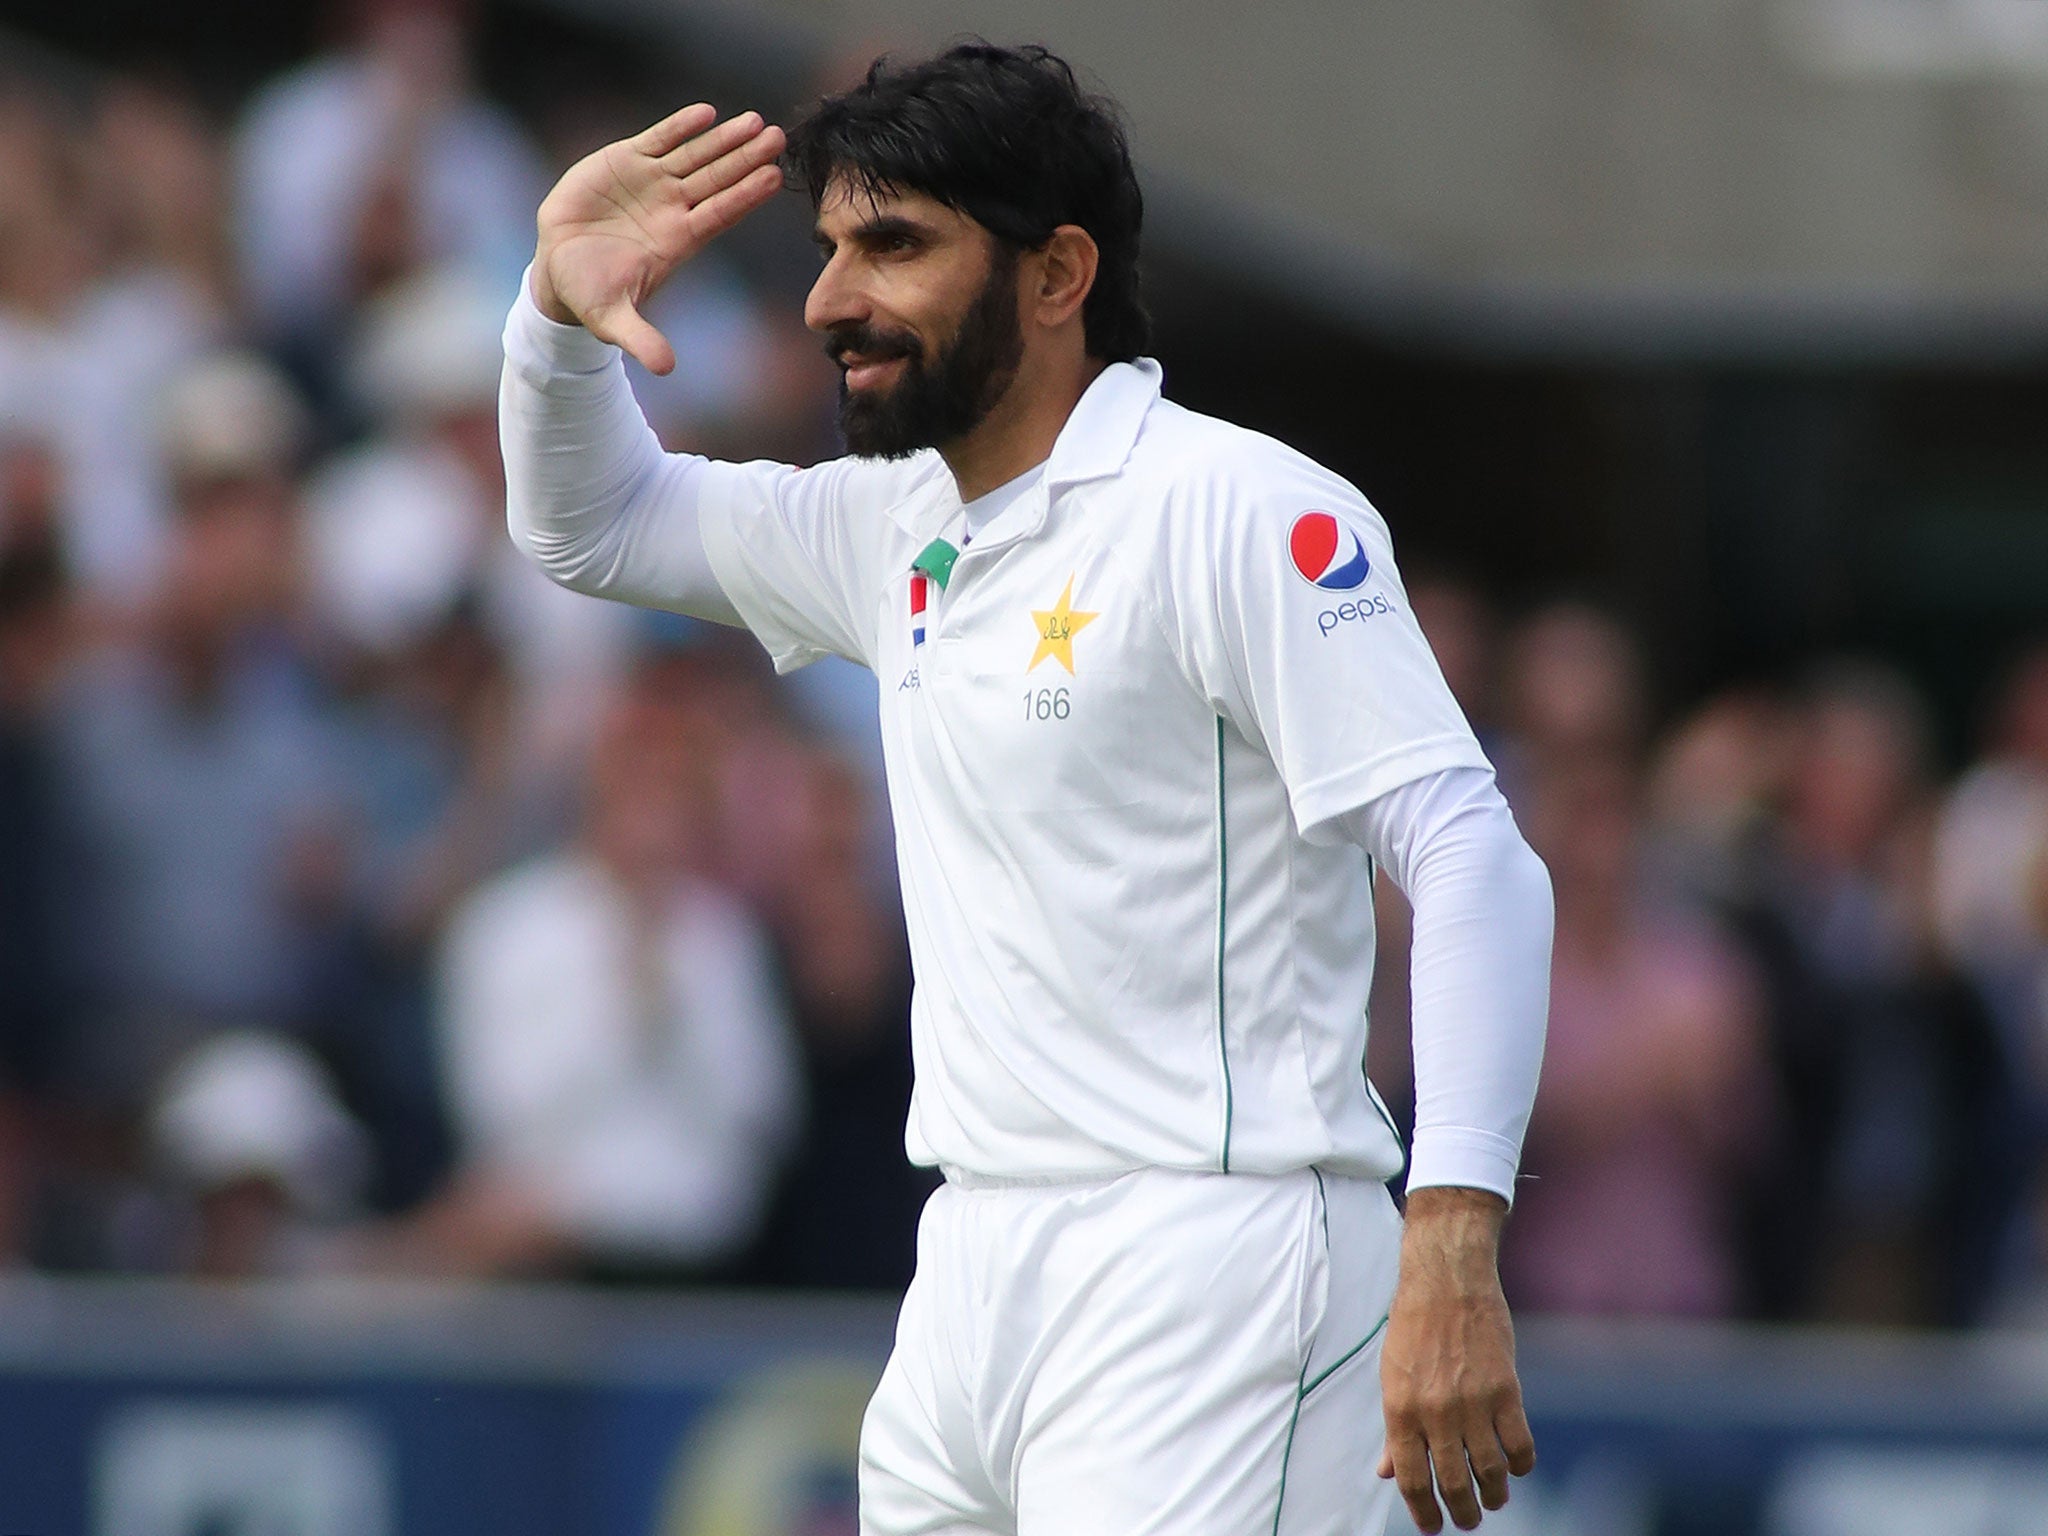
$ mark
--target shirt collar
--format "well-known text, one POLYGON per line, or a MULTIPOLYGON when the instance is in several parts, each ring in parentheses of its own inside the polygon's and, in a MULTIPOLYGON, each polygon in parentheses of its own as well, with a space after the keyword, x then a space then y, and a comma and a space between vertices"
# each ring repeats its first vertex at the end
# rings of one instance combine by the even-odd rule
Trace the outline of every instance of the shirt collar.
POLYGON ((1143 419, 1160 394, 1163 374, 1157 361, 1144 357, 1132 363, 1111 363, 1087 388, 1058 436, 1047 464, 1048 487, 1084 482, 1120 472, 1135 445, 1143 419))
MULTIPOLYGON (((1060 431, 1046 465, 1044 489, 1049 498, 1061 488, 1120 472, 1134 447, 1145 416, 1160 395, 1163 373, 1155 359, 1142 358, 1130 363, 1111 363, 1091 382, 1060 431)), ((956 486, 941 465, 941 474, 921 479, 913 491, 890 509, 892 518, 915 535, 932 537, 943 522, 960 508, 956 486)))

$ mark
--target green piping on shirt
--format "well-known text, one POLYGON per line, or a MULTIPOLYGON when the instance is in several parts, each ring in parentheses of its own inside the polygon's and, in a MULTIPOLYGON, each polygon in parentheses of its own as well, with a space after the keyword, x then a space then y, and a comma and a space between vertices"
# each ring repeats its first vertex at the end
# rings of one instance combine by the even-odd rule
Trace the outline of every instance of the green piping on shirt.
POLYGON ((1222 1068, 1225 1118, 1222 1142, 1220 1169, 1226 1175, 1230 1170, 1230 1150, 1234 1103, 1227 1042, 1225 999, 1225 958, 1227 934, 1227 827, 1225 805, 1225 721, 1219 716, 1216 722, 1216 812, 1218 862, 1216 963, 1216 1010, 1219 1050, 1222 1068))

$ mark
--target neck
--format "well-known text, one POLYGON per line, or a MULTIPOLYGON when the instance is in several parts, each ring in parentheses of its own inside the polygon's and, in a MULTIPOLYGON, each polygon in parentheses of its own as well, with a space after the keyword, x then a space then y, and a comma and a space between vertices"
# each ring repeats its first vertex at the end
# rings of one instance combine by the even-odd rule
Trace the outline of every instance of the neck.
POLYGON ((962 503, 974 501, 1047 460, 1060 433, 1084 392, 1105 367, 1098 359, 1083 357, 1078 368, 1065 368, 1051 376, 1029 377, 1028 362, 988 416, 970 434, 939 449, 954 477, 962 503))

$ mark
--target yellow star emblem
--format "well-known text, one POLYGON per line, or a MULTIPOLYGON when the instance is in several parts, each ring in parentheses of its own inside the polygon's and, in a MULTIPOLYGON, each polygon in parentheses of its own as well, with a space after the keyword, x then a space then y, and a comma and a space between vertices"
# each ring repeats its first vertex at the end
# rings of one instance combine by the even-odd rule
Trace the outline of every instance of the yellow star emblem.
POLYGON ((1073 578, 1071 574, 1054 609, 1032 611, 1039 639, 1026 672, 1031 670, 1048 658, 1057 659, 1070 674, 1074 673, 1073 638, 1079 631, 1098 617, 1098 613, 1073 611, 1071 604, 1073 578))

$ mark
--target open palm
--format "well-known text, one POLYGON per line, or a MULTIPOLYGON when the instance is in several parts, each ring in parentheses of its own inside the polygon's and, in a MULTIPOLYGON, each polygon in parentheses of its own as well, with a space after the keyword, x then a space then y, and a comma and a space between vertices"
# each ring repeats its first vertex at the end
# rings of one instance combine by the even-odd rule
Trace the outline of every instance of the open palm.
POLYGON ((751 112, 717 123, 715 108, 701 103, 683 109, 632 138, 605 145, 569 169, 540 205, 532 294, 543 313, 560 322, 581 324, 601 339, 619 345, 654 373, 666 374, 676 362, 669 342, 640 314, 640 306, 679 265, 774 194, 782 182, 776 159, 784 146, 783 133, 751 112))

